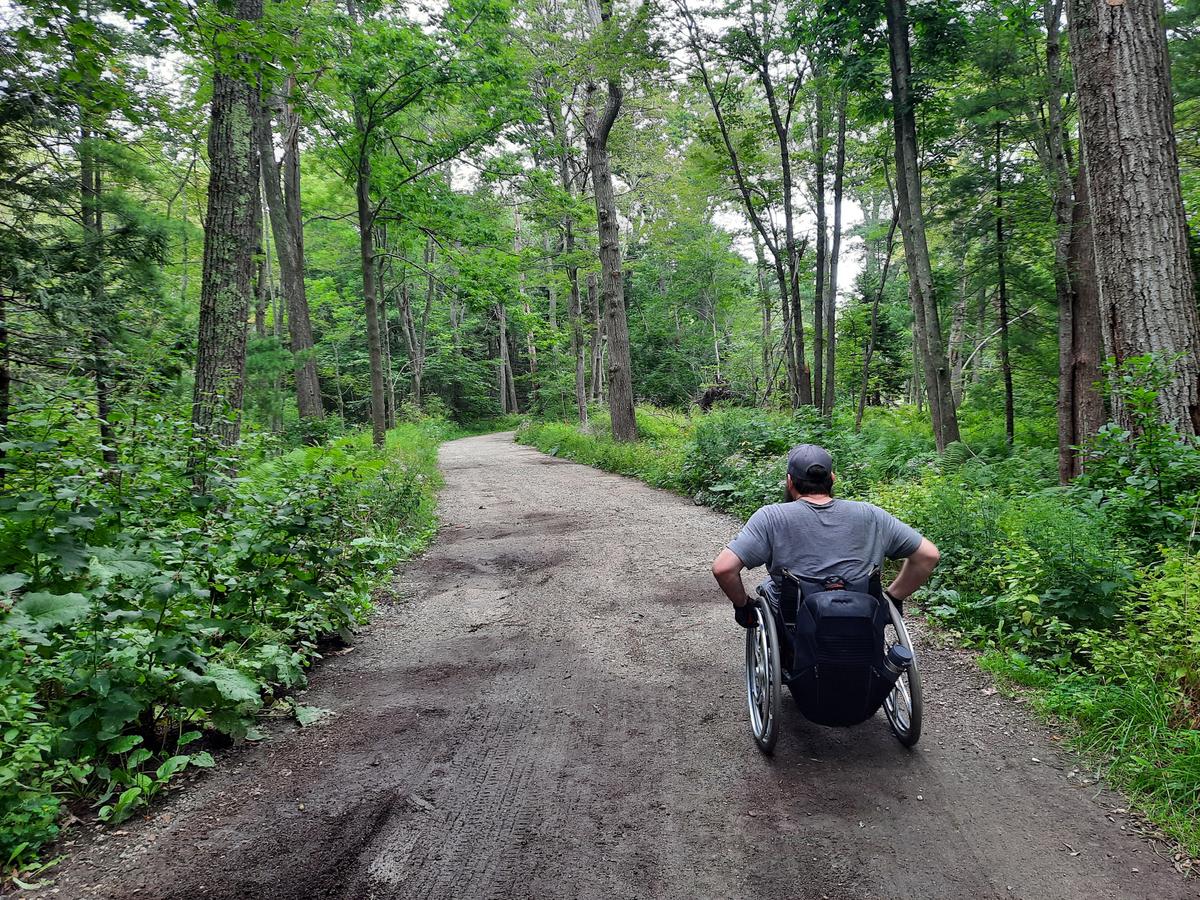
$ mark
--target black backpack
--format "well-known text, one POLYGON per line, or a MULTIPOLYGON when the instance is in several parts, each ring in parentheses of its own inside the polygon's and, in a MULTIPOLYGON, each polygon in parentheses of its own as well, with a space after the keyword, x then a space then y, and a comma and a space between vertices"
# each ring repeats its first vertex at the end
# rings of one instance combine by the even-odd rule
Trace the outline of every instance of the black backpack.
POLYGON ((781 642, 785 683, 789 686, 803 715, 815 723, 832 726, 853 726, 873 716, 896 685, 901 669, 886 665, 885 628, 892 621, 883 593, 878 570, 857 584, 838 577, 814 578, 795 575, 783 569, 780 594, 781 642))

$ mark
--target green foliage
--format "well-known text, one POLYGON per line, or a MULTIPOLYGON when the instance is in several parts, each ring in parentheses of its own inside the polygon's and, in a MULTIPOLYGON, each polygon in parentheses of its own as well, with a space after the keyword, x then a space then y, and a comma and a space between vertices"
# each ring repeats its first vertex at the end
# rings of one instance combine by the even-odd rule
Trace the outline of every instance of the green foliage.
POLYGON ((1086 447, 1084 474, 1073 485, 1075 491, 1102 506, 1145 560, 1153 556, 1159 543, 1187 542, 1195 546, 1200 540, 1200 441, 1180 434, 1169 424, 1161 421, 1157 401, 1158 392, 1173 378, 1168 362, 1147 356, 1128 359, 1123 366, 1108 373, 1113 399, 1127 412, 1129 428, 1109 422, 1086 447))
MULTIPOLYGON (((73 453, 75 434, 44 422, 37 440, 10 440, 0 537, 8 611, 0 622, 0 681, 4 726, 0 740, 0 851, 13 865, 29 860, 53 834, 62 795, 88 800, 103 820, 121 822, 187 767, 212 765, 209 753, 182 749, 206 730, 237 738, 246 735, 267 696, 300 688, 322 637, 347 633, 367 612, 371 586, 432 535, 437 443, 449 430, 441 421, 422 419, 394 428, 383 451, 375 451, 364 433, 254 462, 251 449, 220 460, 204 494, 194 494, 188 471, 188 448, 148 438, 117 480, 73 453)), ((157 434, 184 426, 151 416, 157 434)), ((35 432, 40 423, 31 417, 12 430, 35 432)))

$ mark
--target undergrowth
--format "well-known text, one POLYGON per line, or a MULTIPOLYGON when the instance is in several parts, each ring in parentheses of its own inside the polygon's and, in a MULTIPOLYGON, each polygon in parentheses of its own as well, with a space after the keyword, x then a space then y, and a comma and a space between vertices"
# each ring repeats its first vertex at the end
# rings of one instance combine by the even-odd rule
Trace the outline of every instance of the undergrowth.
POLYGON ((416 419, 390 430, 384 449, 376 451, 365 432, 273 456, 250 438, 235 454, 214 450, 203 490, 197 492, 191 472, 199 451, 185 438, 187 424, 158 417, 145 421, 145 441, 132 441, 115 468, 74 453, 75 423, 38 419, 21 422, 24 439, 7 441, 5 492, 0 504, 0 766, 0 863, 18 873, 57 835, 64 807, 114 824, 131 816, 186 769, 214 765, 209 749, 225 741, 257 738, 256 717, 274 704, 292 710, 303 724, 315 713, 292 699, 326 638, 346 634, 368 614, 371 588, 433 535, 437 444, 454 430, 442 420, 416 419))

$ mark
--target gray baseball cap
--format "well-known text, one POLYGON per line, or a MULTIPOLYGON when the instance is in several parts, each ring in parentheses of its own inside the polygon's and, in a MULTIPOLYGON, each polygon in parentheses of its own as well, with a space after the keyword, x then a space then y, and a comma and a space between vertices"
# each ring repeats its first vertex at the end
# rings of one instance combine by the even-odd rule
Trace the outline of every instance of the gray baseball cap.
POLYGON ((794 482, 801 480, 819 480, 824 478, 833 471, 833 459, 829 452, 820 446, 812 444, 803 444, 793 447, 788 453, 788 472, 794 482))

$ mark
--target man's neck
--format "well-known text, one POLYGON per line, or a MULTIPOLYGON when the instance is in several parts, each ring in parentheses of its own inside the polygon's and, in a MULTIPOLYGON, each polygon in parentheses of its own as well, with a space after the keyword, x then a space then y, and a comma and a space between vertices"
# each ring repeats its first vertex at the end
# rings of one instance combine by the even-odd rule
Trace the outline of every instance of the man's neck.
POLYGON ((834 499, 832 495, 825 494, 815 495, 797 495, 795 499, 804 501, 813 505, 826 505, 834 499))

